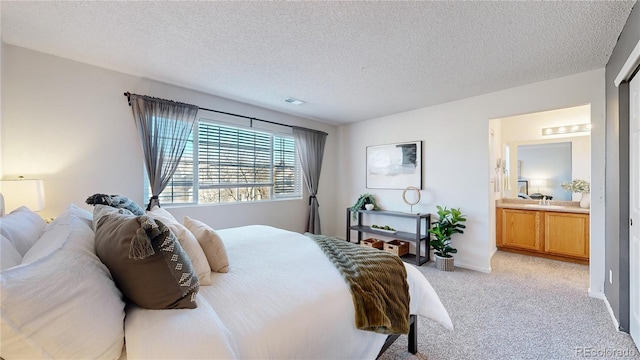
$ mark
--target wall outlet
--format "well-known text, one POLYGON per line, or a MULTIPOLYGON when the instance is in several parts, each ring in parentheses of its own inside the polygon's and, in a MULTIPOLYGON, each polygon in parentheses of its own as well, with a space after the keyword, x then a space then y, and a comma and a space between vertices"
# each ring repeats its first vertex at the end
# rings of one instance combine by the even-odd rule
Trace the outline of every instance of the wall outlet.
POLYGON ((612 270, 609 270, 609 283, 612 284, 612 270))

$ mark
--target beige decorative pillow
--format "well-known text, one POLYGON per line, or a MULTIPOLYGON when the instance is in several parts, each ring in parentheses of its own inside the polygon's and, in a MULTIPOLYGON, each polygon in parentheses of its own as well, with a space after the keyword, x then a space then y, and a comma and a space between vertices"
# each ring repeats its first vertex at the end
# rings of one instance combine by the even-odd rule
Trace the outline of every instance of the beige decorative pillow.
POLYGON ((201 286, 211 285, 211 270, 207 261, 207 258, 197 239, 186 227, 178 222, 173 216, 173 215, 164 209, 156 206, 151 211, 147 211, 147 215, 164 223, 175 234, 183 248, 191 260, 195 271, 198 277, 201 286))
POLYGON ((202 222, 184 215, 183 222, 186 227, 196 238, 202 248, 203 249, 209 264, 212 271, 222 273, 228 273, 229 263, 225 247, 221 239, 214 229, 202 222))

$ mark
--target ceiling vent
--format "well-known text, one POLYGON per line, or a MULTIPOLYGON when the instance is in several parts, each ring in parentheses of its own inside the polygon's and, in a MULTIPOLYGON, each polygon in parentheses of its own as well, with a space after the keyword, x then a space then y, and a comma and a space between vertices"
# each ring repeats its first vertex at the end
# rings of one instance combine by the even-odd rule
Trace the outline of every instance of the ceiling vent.
POLYGON ((284 100, 284 101, 291 104, 296 105, 301 105, 305 103, 305 101, 304 101, 290 97, 284 100))

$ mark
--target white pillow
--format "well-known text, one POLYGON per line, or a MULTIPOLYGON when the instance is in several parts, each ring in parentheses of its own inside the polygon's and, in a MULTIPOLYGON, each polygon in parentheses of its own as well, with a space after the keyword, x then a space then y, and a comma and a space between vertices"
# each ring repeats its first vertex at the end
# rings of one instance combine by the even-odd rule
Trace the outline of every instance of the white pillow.
POLYGON ((9 214, 0 218, 0 234, 5 237, 10 241, 21 256, 24 256, 29 249, 40 237, 44 231, 46 224, 44 220, 37 214, 23 206, 14 210, 9 214))
POLYGON ((57 223, 54 227, 49 227, 32 247, 27 251, 22 260, 21 264, 28 264, 38 259, 46 256, 54 252, 55 250, 60 249, 71 233, 71 227, 69 223, 57 223))
POLYGON ((78 218, 81 220, 91 228, 92 226, 93 215, 92 212, 82 208, 72 203, 67 208, 63 213, 59 215, 57 219, 64 216, 73 216, 78 218))
POLYGON ((164 223, 177 237, 181 245, 191 260, 194 270, 198 276, 199 284, 202 286, 211 285, 211 270, 205 254, 198 241, 192 233, 183 225, 178 222, 173 216, 173 215, 164 209, 156 206, 151 211, 147 211, 147 215, 164 223))
POLYGON ((2 334, 0 341, 0 357, 7 359, 47 358, 64 359, 117 359, 121 354, 124 342, 124 303, 121 298, 121 294, 109 276, 106 267, 94 256, 63 250, 59 250, 28 265, 14 267, 0 273, 0 330, 2 334))
POLYGON ((82 253, 95 255, 94 236, 93 232, 90 227, 90 222, 87 222, 86 218, 76 216, 70 213, 66 213, 58 217, 55 221, 48 225, 46 230, 37 242, 27 251, 22 260, 21 264, 28 264, 48 255, 59 249, 63 248, 82 253))
POLYGON ((18 252, 10 241, 4 236, 0 235, 0 241, 1 239, 0 248, 0 270, 4 270, 18 265, 22 262, 22 256, 18 252))

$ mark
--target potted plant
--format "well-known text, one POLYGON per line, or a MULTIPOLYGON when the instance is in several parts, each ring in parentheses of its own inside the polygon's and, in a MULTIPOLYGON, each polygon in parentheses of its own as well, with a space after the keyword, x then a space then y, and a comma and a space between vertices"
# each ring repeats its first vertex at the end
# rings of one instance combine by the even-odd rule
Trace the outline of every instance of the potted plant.
POLYGON ((590 185, 589 181, 578 179, 573 179, 571 183, 566 182, 566 181, 561 184, 562 189, 566 191, 570 191, 574 193, 581 193, 580 207, 585 208, 590 208, 590 185))
POLYGON ((367 204, 370 204, 374 206, 371 210, 376 207, 378 207, 377 206, 375 198, 372 194, 366 193, 360 195, 355 204, 351 207, 352 215, 353 219, 356 220, 357 218, 357 211, 363 209, 365 209, 367 204))
POLYGON ((433 226, 427 231, 434 236, 429 243, 434 250, 436 261, 436 266, 439 270, 448 271, 453 271, 454 267, 454 259, 451 254, 457 253, 457 249, 451 247, 451 238, 453 234, 458 233, 462 234, 466 226, 461 223, 466 221, 465 215, 462 214, 459 208, 448 209, 445 207, 437 206, 438 221, 431 222, 433 226))

